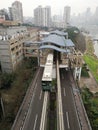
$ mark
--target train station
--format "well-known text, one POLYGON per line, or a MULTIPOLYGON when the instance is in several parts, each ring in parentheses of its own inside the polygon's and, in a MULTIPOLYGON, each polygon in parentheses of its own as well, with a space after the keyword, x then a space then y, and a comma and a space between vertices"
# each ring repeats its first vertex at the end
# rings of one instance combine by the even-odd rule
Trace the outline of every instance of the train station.
POLYGON ((35 42, 31 41, 28 41, 24 42, 24 53, 25 57, 37 57, 38 61, 38 65, 41 67, 45 67, 45 65, 47 58, 48 54, 52 53, 53 55, 53 64, 55 65, 57 57, 58 57, 59 61, 59 68, 65 68, 66 70, 73 69, 73 72, 74 78, 80 80, 81 73, 82 61, 82 53, 80 51, 76 51, 75 49, 75 45, 70 38, 69 40, 68 37, 68 33, 66 32, 61 31, 57 30, 50 32, 45 34, 45 33, 40 36, 42 38, 38 38, 41 40, 35 42))

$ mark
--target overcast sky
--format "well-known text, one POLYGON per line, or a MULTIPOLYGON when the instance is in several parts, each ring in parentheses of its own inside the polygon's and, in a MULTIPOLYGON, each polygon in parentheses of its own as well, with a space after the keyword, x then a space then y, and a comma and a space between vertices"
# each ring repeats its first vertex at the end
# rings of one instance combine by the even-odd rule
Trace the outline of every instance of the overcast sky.
MULTIPOLYGON (((22 1, 23 11, 24 16, 33 16, 33 10, 40 5, 44 6, 42 7, 49 5, 51 6, 52 14, 52 15, 57 14, 62 14, 63 10, 64 10, 64 6, 71 6, 71 14, 77 13, 76 14, 86 11, 84 10, 86 10, 86 8, 90 7, 92 12, 94 12, 96 8, 98 5, 98 0, 19 0, 21 3, 22 1)), ((0 0, 0 9, 4 8, 8 9, 15 0, 0 0)))

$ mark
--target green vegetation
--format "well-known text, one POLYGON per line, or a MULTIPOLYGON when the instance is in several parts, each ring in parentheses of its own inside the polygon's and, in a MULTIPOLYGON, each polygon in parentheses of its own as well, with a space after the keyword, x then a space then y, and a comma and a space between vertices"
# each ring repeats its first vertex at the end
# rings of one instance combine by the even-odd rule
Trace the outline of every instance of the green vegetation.
POLYGON ((87 64, 85 64, 82 66, 82 70, 81 75, 83 77, 87 77, 88 79, 89 75, 88 71, 89 71, 87 67, 87 64))
POLYGON ((76 27, 69 27, 71 28, 67 28, 66 31, 67 32, 68 32, 69 39, 70 39, 74 42, 76 42, 75 37, 76 39, 76 37, 80 32, 78 28, 76 27))
POLYGON ((10 74, 4 73, 0 75, 0 88, 4 89, 5 88, 11 87, 11 84, 15 78, 15 74, 13 73, 10 74))
POLYGON ((97 82, 98 82, 98 59, 92 56, 93 55, 86 55, 88 54, 84 55, 84 58, 83 56, 85 63, 87 63, 88 66, 90 70, 94 76, 97 82))
MULTIPOLYGON (((98 130, 98 92, 94 94, 90 92, 91 91, 87 88, 85 87, 83 88, 82 88, 81 92, 83 101, 88 115, 92 128, 92 130, 98 130)), ((88 38, 87 36, 86 42, 87 40, 86 45, 86 52, 84 56, 83 57, 84 60, 90 70, 97 82, 98 84, 98 60, 94 54, 94 49, 92 41, 89 36, 88 38)), ((84 66, 83 70, 85 68, 84 66)))
POLYGON ((88 66, 93 75, 97 82, 98 84, 98 59, 94 54, 94 49, 92 40, 91 40, 88 36, 86 45, 87 49, 86 47, 86 52, 84 56, 83 57, 85 62, 88 66))
POLYGON ((90 92, 90 90, 88 88, 84 87, 83 89, 82 87, 81 95, 82 93, 82 97, 87 113, 87 114, 89 118, 92 128, 92 130, 98 130, 98 92, 94 94, 90 92))
POLYGON ((86 48, 86 43, 85 38, 78 28, 76 27, 70 27, 66 29, 65 32, 68 32, 68 38, 72 40, 75 45, 75 49, 77 50, 77 49, 81 51, 82 52, 84 52, 86 48))
POLYGON ((5 116, 6 114, 5 118, 3 117, 1 109, 1 105, 0 108, 0 129, 3 130, 10 130, 16 115, 22 102, 29 85, 34 75, 36 70, 35 65, 37 68, 37 60, 33 58, 28 58, 30 59, 24 59, 24 60, 19 66, 15 72, 11 74, 1 74, 0 78, 1 84, 2 86, 0 90, 1 96, 3 100, 5 111, 5 116), (5 82, 6 81, 8 82, 5 82))
POLYGON ((86 49, 86 53, 92 55, 94 54, 94 49, 92 41, 90 38, 87 38, 86 49))

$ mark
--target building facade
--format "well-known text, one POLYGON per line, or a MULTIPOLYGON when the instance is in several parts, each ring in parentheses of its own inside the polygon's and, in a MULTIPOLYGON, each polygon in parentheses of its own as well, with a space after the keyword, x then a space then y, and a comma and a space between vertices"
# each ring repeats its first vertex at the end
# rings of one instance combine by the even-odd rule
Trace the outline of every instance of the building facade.
POLYGON ((5 9, 1 9, 0 12, 0 19, 7 20, 9 20, 9 16, 7 10, 5 9))
POLYGON ((13 16, 12 7, 7 8, 9 9, 9 16, 10 20, 13 20, 13 16))
POLYGON ((70 20, 71 8, 70 6, 65 6, 64 9, 63 20, 65 24, 65 27, 70 24, 70 20))
POLYGON ((12 7, 10 8, 9 9, 10 17, 13 21, 17 21, 21 23, 23 22, 23 14, 22 3, 18 1, 16 1, 12 3, 12 7))
POLYGON ((38 6, 34 11, 34 23, 36 26, 49 27, 51 26, 51 7, 49 6, 47 6, 43 8, 42 6, 38 6))
POLYGON ((43 18, 42 20, 43 16, 43 11, 42 6, 37 7, 34 11, 34 24, 37 26, 42 26, 43 20, 42 22, 43 18))
POLYGON ((33 40, 33 41, 37 40, 37 36, 38 34, 37 29, 27 29, 26 27, 22 27, 23 26, 19 27, 15 27, 7 28, 3 29, 5 28, 0 29, 0 61, 2 72, 13 72, 16 68, 18 64, 22 61, 23 57, 23 45, 26 40, 29 41, 29 40, 33 40))

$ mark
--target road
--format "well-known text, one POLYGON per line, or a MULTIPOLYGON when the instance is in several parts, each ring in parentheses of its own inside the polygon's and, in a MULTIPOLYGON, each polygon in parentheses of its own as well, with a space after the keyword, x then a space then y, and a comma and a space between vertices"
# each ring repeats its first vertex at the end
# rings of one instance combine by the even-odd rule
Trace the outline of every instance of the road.
POLYGON ((33 82, 32 83, 30 88, 29 89, 27 94, 26 95, 22 104, 22 106, 19 113, 17 118, 14 124, 14 125, 11 130, 38 130, 40 129, 41 115, 43 103, 44 95, 44 93, 41 88, 41 82, 43 70, 44 69, 40 68, 39 71, 34 78, 33 82))
POLYGON ((62 69, 60 70, 61 86, 61 92, 62 98, 63 112, 64 124, 65 130, 80 130, 79 123, 77 116, 75 104, 72 91, 72 85, 70 79, 70 75, 69 71, 64 70, 66 69, 62 69))
POLYGON ((42 75, 40 73, 39 75, 35 85, 34 94, 32 97, 30 107, 24 124, 23 130, 39 130, 40 129, 41 115, 43 103, 44 95, 44 93, 41 88, 41 81, 42 77, 41 79, 42 75))

